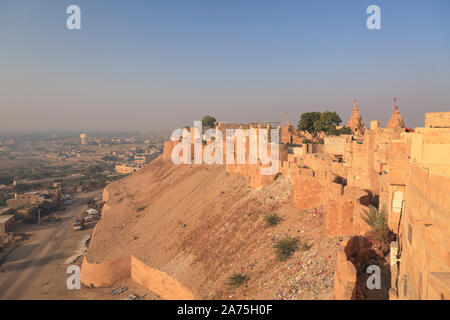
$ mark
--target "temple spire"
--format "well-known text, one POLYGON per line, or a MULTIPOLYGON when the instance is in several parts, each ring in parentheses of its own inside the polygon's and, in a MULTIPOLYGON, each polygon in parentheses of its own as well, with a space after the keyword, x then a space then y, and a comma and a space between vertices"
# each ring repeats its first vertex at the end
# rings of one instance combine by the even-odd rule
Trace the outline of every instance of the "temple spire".
POLYGON ((357 105, 357 101, 355 98, 353 101, 353 110, 349 120, 346 126, 352 129, 354 133, 359 133, 363 134, 365 130, 365 127, 357 105))
POLYGON ((395 98, 394 96, 394 112, 393 112, 391 117, 386 126, 386 128, 404 128, 405 126, 401 115, 398 109, 397 100, 396 96, 395 98))

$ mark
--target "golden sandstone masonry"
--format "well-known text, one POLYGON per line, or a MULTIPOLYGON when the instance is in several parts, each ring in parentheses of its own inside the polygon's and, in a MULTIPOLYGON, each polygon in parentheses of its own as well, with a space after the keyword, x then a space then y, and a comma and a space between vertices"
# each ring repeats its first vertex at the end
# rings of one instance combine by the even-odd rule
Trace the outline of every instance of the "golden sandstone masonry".
POLYGON ((364 134, 365 129, 365 125, 364 124, 358 108, 356 104, 356 98, 354 101, 352 114, 346 126, 352 129, 355 134, 364 134))
MULTIPOLYGON (((394 111, 386 127, 381 129, 378 121, 372 121, 370 129, 366 130, 355 101, 351 118, 348 124, 358 136, 327 137, 322 150, 316 146, 304 144, 299 148, 289 147, 291 141, 299 141, 301 133, 289 127, 281 128, 283 142, 280 149, 287 148, 288 152, 280 156, 280 173, 290 179, 294 186, 293 202, 297 208, 307 209, 323 206, 326 213, 325 233, 330 236, 363 235, 371 229, 361 218, 362 212, 368 209, 368 205, 376 203, 387 208, 390 229, 395 233, 396 239, 392 244, 391 257, 392 281, 390 293, 392 299, 445 299, 449 298, 450 282, 449 220, 450 213, 450 113, 426 113, 425 118, 425 128, 416 128, 413 133, 406 129, 395 98, 394 111), (289 138, 289 133, 296 136, 289 138)), ((356 274, 341 253, 338 257, 335 292, 345 289, 346 294, 336 294, 336 298, 352 298, 350 287, 356 274)), ((252 187, 257 188, 271 182, 270 178, 261 179, 255 165, 227 165, 228 172, 238 172, 252 181, 252 187)), ((169 156, 165 150, 164 157, 169 156)))
MULTIPOLYGON (((290 180, 293 186, 292 201, 295 207, 305 210, 321 207, 325 210, 324 234, 328 237, 347 237, 338 250, 334 280, 334 299, 354 299, 358 274, 356 262, 363 263, 367 255, 371 230, 361 217, 370 204, 386 208, 389 227, 396 237, 392 242, 389 256, 391 281, 389 295, 391 299, 448 299, 450 292, 450 253, 449 249, 450 189, 450 113, 425 114, 425 128, 406 129, 395 101, 394 111, 387 127, 382 129, 378 121, 371 121, 371 127, 366 129, 355 103, 349 123, 356 134, 333 137, 324 137, 324 145, 290 143, 302 141, 304 134, 290 128, 277 128, 282 132, 280 136, 284 142, 279 144, 280 162, 278 173, 270 176, 261 176, 260 171, 261 164, 226 164, 226 171, 230 173, 238 172, 250 182, 251 188, 256 189, 263 187, 280 175, 290 180)), ((103 285, 111 282, 109 278, 133 277, 133 262, 138 260, 133 257, 127 257, 116 261, 120 275, 100 272, 107 279, 92 281, 93 285, 103 285)), ((94 267, 85 261, 83 272, 84 284, 95 278, 96 268, 103 268, 102 264, 94 267)), ((170 292, 181 298, 189 298, 189 290, 181 285, 180 291, 170 289, 165 293, 166 297, 174 296, 170 292)), ((166 141, 162 158, 169 159, 176 142, 166 141)), ((135 262, 141 269, 140 274, 158 271, 135 262)), ((239 128, 249 128, 256 125, 233 124, 239 128)), ((218 124, 217 129, 229 128, 232 124, 218 124)), ((141 282, 154 287, 139 276, 141 282)), ((248 137, 246 150, 248 158, 248 137)), ((208 144, 204 141, 203 148, 208 144)))

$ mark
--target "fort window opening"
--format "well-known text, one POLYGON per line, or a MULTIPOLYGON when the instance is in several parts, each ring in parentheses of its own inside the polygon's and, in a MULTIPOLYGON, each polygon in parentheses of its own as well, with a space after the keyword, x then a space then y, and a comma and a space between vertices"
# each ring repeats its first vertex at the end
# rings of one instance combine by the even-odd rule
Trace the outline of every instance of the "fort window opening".
POLYGON ((403 192, 398 190, 394 192, 392 202, 392 212, 395 212, 400 213, 402 208, 403 198, 403 192))

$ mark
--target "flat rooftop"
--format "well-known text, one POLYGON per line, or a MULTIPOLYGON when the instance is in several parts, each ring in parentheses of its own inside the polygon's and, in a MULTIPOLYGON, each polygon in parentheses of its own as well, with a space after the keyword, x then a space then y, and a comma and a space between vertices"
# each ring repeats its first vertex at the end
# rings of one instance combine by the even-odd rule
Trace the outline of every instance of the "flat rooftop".
POLYGON ((4 215, 0 216, 0 224, 4 223, 14 218, 14 215, 4 215))
POLYGON ((12 208, 8 207, 4 207, 0 208, 0 215, 9 213, 9 212, 13 210, 12 208))

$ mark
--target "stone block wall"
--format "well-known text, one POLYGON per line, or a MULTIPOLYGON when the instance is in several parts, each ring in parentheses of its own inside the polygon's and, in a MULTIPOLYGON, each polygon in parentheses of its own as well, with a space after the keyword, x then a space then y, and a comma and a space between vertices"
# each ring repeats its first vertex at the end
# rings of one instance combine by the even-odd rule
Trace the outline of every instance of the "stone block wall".
POLYGON ((330 184, 330 188, 324 192, 325 195, 323 203, 326 214, 325 223, 325 235, 332 236, 361 235, 370 230, 370 227, 363 221, 362 216, 364 210, 368 210, 367 204, 371 201, 368 193, 357 187, 343 186, 332 181, 330 184))
POLYGON ((418 164, 411 163, 406 190, 405 210, 401 219, 399 236, 401 258, 398 275, 397 292, 400 299, 433 299, 437 297, 449 299, 450 281, 445 275, 450 272, 450 190, 450 178, 431 173, 429 169, 418 164))
POLYGON ((339 136, 328 136, 324 138, 324 152, 330 154, 337 154, 342 155, 345 153, 345 149, 346 145, 351 139, 351 135, 343 135, 339 136))
MULTIPOLYGON (((226 165, 226 171, 231 174, 234 173, 239 173, 246 179, 250 180, 250 184, 252 189, 256 189, 264 186, 274 180, 275 175, 261 175, 261 168, 265 167, 259 163, 254 165, 246 164, 234 164, 226 165)), ((279 166, 281 168, 281 162, 279 166)))
POLYGON ((84 256, 81 268, 81 283, 87 286, 100 287, 106 287, 111 286, 122 280, 130 279, 152 291, 157 294, 162 298, 168 300, 191 300, 195 298, 192 292, 185 286, 177 280, 166 273, 152 268, 146 265, 141 261, 133 256, 128 256, 111 262, 97 263, 89 263, 84 256))
POLYGON ((104 287, 111 286, 116 283, 122 280, 129 279, 131 276, 131 257, 129 256, 111 262, 107 262, 103 263, 95 264, 88 263, 86 257, 84 257, 81 268, 81 282, 85 285, 91 287, 104 287))
POLYGON ((307 171, 301 168, 299 174, 292 176, 293 188, 293 202, 296 207, 300 209, 305 210, 309 209, 316 208, 322 205, 323 188, 318 179, 314 177, 312 171, 307 171))
POLYGON ((435 112, 431 113, 426 113, 425 116, 425 127, 428 128, 435 128, 450 127, 450 112, 435 112))
POLYGON ((336 300, 354 300, 356 295, 356 291, 357 271, 353 263, 347 259, 358 250, 357 243, 354 241, 344 241, 338 249, 336 265, 336 268, 334 276, 334 281, 333 298, 336 300))

